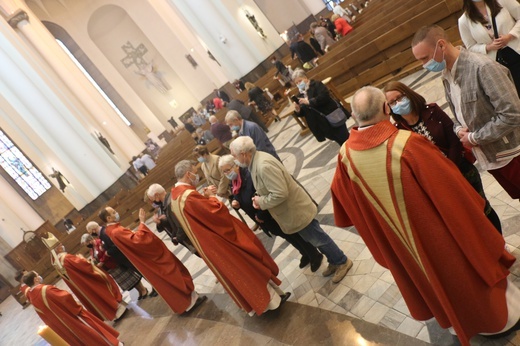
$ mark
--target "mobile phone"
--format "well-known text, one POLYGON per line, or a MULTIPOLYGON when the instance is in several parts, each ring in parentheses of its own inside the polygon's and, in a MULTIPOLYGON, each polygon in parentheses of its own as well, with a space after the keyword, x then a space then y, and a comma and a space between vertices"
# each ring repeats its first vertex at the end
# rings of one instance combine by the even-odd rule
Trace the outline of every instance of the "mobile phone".
POLYGON ((296 96, 291 96, 291 100, 297 104, 299 104, 299 98, 296 96))

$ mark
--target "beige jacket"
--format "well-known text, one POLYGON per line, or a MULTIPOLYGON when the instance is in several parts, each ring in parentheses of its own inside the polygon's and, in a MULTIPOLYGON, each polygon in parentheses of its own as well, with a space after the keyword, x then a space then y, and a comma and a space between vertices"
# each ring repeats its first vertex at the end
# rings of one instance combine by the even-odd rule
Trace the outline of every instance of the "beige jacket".
POLYGON ((283 232, 287 234, 292 234, 298 232, 308 225, 315 217, 317 213, 317 208, 303 188, 297 184, 293 178, 281 163, 281 162, 268 153, 257 151, 253 156, 249 167, 256 193, 260 197, 259 202, 261 210, 268 210, 272 216, 280 226, 283 232))
POLYGON ((230 193, 229 189, 230 183, 229 179, 219 171, 218 164, 220 157, 216 155, 210 154, 207 162, 202 163, 201 168, 204 174, 209 185, 215 185, 217 188, 217 195, 225 198, 229 197, 230 193))

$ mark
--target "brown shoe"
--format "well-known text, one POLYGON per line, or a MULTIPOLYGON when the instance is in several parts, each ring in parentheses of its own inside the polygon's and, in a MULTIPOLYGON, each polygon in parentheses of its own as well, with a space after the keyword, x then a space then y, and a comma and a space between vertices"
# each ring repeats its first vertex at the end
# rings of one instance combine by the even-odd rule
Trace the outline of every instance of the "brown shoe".
POLYGON ((347 261, 345 264, 339 265, 332 280, 333 283, 339 283, 346 275, 353 265, 353 262, 349 259, 347 259, 347 261))
POLYGON ((333 265, 329 263, 327 268, 322 273, 323 276, 326 277, 327 277, 335 273, 340 266, 341 265, 333 265))

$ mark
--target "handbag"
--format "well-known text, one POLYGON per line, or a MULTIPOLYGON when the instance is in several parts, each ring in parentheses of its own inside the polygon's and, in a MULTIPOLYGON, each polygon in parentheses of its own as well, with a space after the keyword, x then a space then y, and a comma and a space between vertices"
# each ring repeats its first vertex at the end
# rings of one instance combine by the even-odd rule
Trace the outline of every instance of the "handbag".
POLYGON ((341 127, 347 121, 348 117, 347 115, 341 106, 336 100, 334 100, 338 108, 336 109, 332 112, 328 114, 325 114, 316 109, 312 107, 308 107, 319 113, 322 116, 326 118, 329 123, 332 127, 341 127))
MULTIPOLYGON (((509 69, 519 63, 520 63, 520 55, 513 49, 507 46, 498 50, 496 56, 496 61, 509 69)), ((492 22, 494 33, 495 40, 498 37, 498 32, 495 17, 492 17, 492 22)))

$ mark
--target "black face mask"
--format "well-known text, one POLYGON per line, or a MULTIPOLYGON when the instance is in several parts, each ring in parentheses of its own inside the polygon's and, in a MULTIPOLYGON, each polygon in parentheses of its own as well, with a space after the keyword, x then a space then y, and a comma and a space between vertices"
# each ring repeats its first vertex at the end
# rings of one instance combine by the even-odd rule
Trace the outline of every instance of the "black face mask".
POLYGON ((89 248, 93 248, 93 246, 94 245, 90 244, 85 245, 89 248))
POLYGON ((96 237, 97 235, 98 237, 98 233, 96 232, 92 232, 91 235, 92 236, 96 237))
POLYGON ((152 204, 153 207, 156 208, 162 208, 162 204, 163 205, 161 201, 154 201, 152 204))

